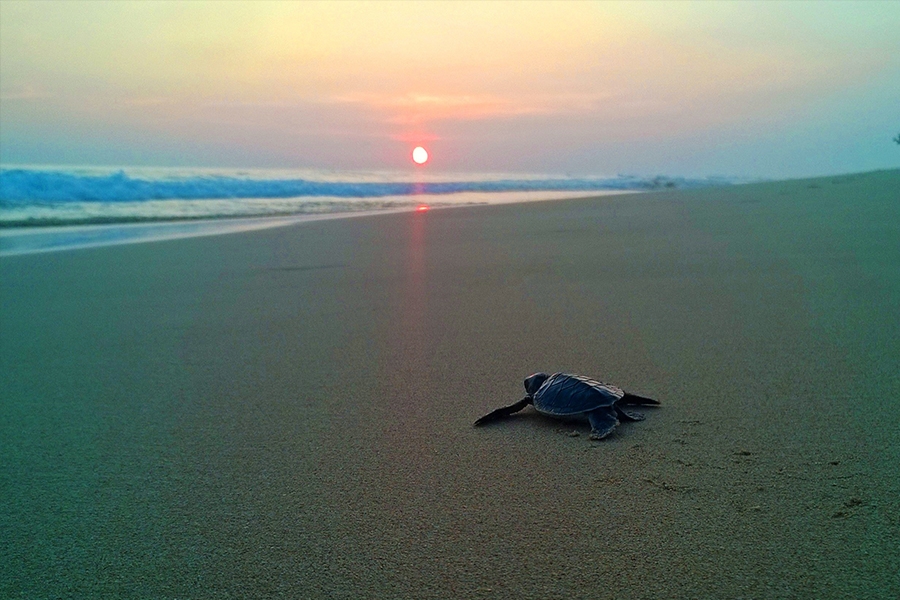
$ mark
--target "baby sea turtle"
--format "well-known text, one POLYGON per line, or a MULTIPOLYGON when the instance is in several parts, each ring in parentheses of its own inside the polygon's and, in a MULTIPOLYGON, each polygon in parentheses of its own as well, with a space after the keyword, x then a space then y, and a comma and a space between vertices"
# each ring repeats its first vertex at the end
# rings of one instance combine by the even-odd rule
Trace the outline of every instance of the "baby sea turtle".
POLYGON ((619 419, 631 421, 641 421, 645 415, 623 408, 628 405, 659 405, 659 401, 625 392, 617 387, 594 380, 585 376, 561 373, 550 375, 543 373, 535 373, 524 380, 526 396, 515 404, 495 410, 477 420, 474 425, 479 426, 505 417, 521 410, 532 403, 539 413, 559 418, 573 418, 583 415, 587 417, 591 425, 590 439, 597 440, 607 437, 619 423, 619 419))

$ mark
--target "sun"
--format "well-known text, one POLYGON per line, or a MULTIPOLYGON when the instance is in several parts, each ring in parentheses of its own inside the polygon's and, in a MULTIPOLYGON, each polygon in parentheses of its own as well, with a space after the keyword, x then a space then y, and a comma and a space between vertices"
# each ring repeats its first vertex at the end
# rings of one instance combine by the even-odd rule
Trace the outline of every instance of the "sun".
POLYGON ((424 147, 418 146, 412 150, 412 158, 415 163, 420 165, 425 163, 428 161, 429 157, 428 153, 424 147))

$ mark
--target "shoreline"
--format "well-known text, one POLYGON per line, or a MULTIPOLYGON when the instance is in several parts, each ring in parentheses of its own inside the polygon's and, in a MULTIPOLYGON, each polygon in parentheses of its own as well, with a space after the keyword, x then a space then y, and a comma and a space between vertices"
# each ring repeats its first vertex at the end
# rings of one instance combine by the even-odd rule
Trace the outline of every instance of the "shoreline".
MULTIPOLYGON (((32 224, 24 222, 0 223, 0 257, 126 244, 171 240, 202 236, 228 234, 267 228, 292 225, 311 221, 346 218, 415 211, 424 205, 430 210, 465 207, 548 202, 673 191, 661 189, 592 191, 581 194, 569 192, 507 192, 500 196, 487 194, 461 194, 470 200, 463 202, 418 203, 402 200, 403 206, 357 210, 339 210, 331 212, 290 212, 255 215, 230 214, 211 217, 205 216, 173 217, 108 217, 98 221, 91 219, 32 224)), ((711 188, 812 181, 832 181, 891 172, 891 169, 774 181, 751 181, 707 186, 711 188)), ((431 195, 424 200, 444 199, 444 197, 431 195)))
POLYGON ((203 217, 142 219, 110 222, 62 223, 35 226, 23 224, 5 226, 0 223, 0 257, 105 246, 170 240, 213 235, 229 234, 331 219, 352 218, 421 210, 423 205, 428 210, 440 210, 453 208, 554 201, 645 193, 629 190, 617 190, 606 192, 592 192, 585 196, 564 192, 531 193, 525 194, 509 193, 507 198, 477 199, 465 202, 433 204, 425 203, 408 203, 404 206, 361 210, 344 210, 328 212, 292 213, 252 216, 229 215, 212 218, 203 217))

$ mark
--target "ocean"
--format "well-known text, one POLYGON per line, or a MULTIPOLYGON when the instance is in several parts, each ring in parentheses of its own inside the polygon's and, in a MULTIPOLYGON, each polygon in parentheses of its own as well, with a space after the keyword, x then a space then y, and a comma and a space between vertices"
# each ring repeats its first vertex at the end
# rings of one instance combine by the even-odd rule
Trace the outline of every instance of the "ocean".
POLYGON ((243 169, 205 168, 22 166, 0 166, 0 255, 6 255, 191 236, 217 234, 282 225, 312 219, 343 217, 382 211, 396 211, 544 200, 671 188, 690 188, 737 183, 733 178, 718 177, 694 179, 680 177, 623 175, 607 176, 577 176, 558 174, 491 173, 438 173, 425 169, 405 171, 345 171, 317 169, 243 169))

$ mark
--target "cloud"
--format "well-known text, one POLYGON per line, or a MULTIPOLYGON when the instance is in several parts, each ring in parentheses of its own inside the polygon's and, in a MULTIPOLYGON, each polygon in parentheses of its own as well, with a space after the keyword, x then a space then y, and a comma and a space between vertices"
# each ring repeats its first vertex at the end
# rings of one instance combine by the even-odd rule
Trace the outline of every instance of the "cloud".
POLYGON ((487 94, 449 94, 412 92, 403 94, 352 93, 324 98, 322 101, 365 106, 384 115, 384 121, 398 125, 417 125, 440 121, 470 121, 538 115, 569 114, 594 111, 604 100, 610 99, 610 94, 602 93, 517 95, 509 97, 487 94))
POLYGON ((52 95, 29 84, 24 84, 11 90, 6 90, 0 91, 0 100, 7 101, 14 101, 18 100, 23 101, 47 99, 52 95))
POLYGON ((174 100, 168 97, 159 96, 155 97, 132 97, 125 100, 125 104, 140 107, 147 107, 169 105, 174 104, 174 100))

